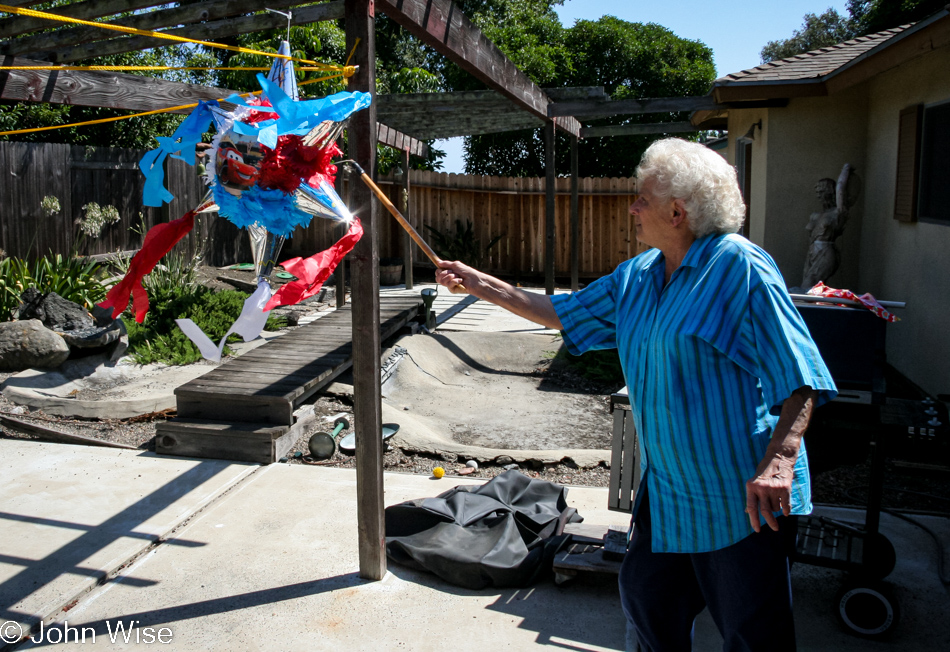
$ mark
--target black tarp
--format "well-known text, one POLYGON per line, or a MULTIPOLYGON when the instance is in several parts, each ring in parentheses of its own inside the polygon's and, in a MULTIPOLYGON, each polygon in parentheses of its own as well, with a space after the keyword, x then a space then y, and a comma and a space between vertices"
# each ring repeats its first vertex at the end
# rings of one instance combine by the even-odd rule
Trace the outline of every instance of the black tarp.
POLYGON ((535 580, 550 564, 556 549, 563 541, 561 534, 565 523, 583 521, 574 509, 567 506, 567 489, 560 485, 530 478, 513 469, 482 485, 456 487, 433 498, 416 499, 388 507, 385 511, 386 543, 387 555, 392 561, 412 568, 430 571, 450 583, 469 588, 525 586, 535 580))

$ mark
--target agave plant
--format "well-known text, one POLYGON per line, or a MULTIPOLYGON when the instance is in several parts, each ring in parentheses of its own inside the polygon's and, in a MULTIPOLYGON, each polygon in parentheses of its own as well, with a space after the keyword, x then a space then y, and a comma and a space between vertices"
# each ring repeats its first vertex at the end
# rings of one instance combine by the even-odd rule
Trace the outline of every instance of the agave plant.
POLYGON ((31 287, 44 294, 53 292, 88 309, 105 298, 106 290, 100 281, 100 271, 97 262, 56 254, 37 259, 32 265, 20 258, 7 258, 0 261, 0 320, 10 320, 20 301, 20 297, 25 290, 31 287))

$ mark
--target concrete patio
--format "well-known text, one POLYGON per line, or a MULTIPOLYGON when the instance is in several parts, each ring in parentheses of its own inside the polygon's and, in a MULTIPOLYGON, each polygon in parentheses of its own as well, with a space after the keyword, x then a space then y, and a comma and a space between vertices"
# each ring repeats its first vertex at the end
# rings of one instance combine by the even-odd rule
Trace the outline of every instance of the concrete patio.
MULTIPOLYGON (((145 648, 161 633, 171 650, 439 650, 532 649, 542 646, 572 650, 625 650, 625 626, 613 577, 590 576, 560 588, 548 579, 526 589, 464 590, 392 564, 382 582, 368 582, 358 578, 355 471, 288 465, 259 466, 216 461, 168 458, 147 453, 0 439, 0 532, 0 620, 4 636, 44 623, 43 644, 25 642, 16 650, 54 645, 78 649, 77 631, 111 646, 109 629, 135 620, 135 633, 119 649, 145 648), (54 642, 68 621, 70 645, 54 642)), ((950 646, 949 595, 937 577, 934 542, 914 526, 885 515, 882 526, 898 550, 898 565, 890 577, 901 602, 903 618, 891 642, 871 642, 852 637, 838 626, 829 603, 842 578, 839 572, 797 565, 794 571, 799 642, 801 650, 945 650, 950 646)), ((386 473, 386 504, 437 494, 467 480, 386 473)), ((567 500, 592 524, 625 524, 625 515, 606 511, 606 489, 571 488, 567 500)), ((695 650, 715 650, 722 645, 706 613, 697 622, 695 650)), ((921 517, 946 540, 950 540, 950 519, 921 517)), ((835 516, 854 519, 861 514, 852 510, 835 510, 835 516)))

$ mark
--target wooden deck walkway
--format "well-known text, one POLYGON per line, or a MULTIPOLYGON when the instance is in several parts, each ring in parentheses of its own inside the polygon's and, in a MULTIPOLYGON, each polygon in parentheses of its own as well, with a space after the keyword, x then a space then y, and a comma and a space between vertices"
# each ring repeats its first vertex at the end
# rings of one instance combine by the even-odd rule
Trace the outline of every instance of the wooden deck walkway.
MULTIPOLYGON (((223 458, 267 463, 276 461, 288 451, 308 424, 294 421, 293 411, 309 397, 352 366, 352 309, 348 305, 224 364, 210 372, 175 389, 178 417, 157 426, 156 451, 162 454, 223 458)), ((380 297, 381 340, 385 341, 409 322, 423 316, 422 299, 418 296, 380 297)))

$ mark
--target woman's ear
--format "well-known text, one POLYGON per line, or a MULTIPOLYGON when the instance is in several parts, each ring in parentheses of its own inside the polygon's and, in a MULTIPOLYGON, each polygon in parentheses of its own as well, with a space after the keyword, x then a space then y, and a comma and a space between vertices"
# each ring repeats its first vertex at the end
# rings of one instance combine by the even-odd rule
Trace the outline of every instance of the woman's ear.
POLYGON ((671 222, 672 226, 678 227, 686 221, 686 215, 687 215, 685 207, 681 200, 674 200, 673 209, 673 218, 671 222))

